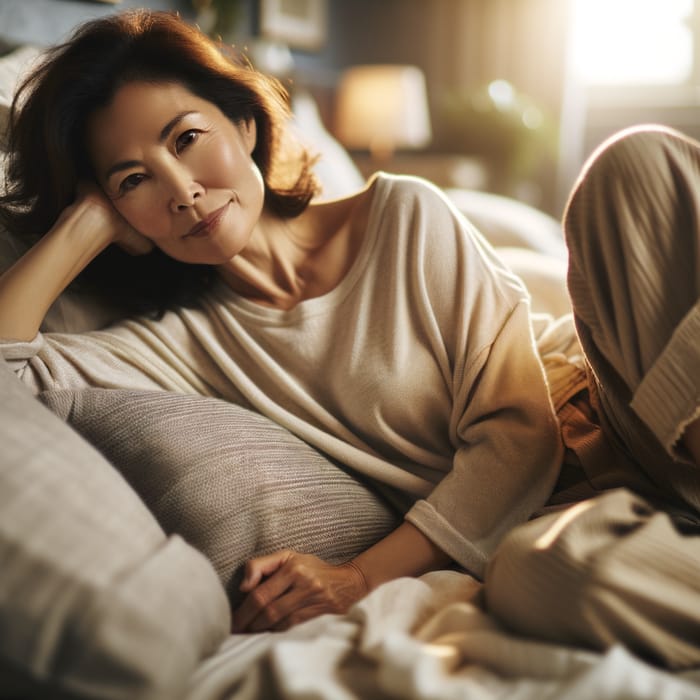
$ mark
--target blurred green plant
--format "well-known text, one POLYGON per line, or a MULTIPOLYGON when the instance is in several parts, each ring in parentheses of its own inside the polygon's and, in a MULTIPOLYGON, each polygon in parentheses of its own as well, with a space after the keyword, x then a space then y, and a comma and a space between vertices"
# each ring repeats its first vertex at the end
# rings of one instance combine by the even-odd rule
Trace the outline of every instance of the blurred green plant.
POLYGON ((445 151, 465 153, 480 157, 487 161, 501 187, 507 190, 513 188, 521 181, 538 178, 539 173, 556 159, 558 146, 558 131, 552 118, 532 99, 516 90, 512 84, 504 80, 496 80, 475 90, 457 89, 444 91, 436 106, 440 126, 436 138, 436 147, 445 151))

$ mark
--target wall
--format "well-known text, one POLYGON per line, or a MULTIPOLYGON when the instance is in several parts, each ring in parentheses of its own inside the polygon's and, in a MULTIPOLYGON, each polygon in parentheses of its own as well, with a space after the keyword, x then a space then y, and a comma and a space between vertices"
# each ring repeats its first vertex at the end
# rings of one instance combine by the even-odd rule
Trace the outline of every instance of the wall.
POLYGON ((553 110, 559 110, 564 70, 564 60, 568 14, 567 3, 560 0, 430 0, 352 0, 331 0, 330 33, 331 46, 327 56, 338 67, 358 62, 414 62, 423 68, 436 92, 448 85, 474 86, 498 78, 510 79, 523 90, 535 96, 553 110))
MULTIPOLYGON (((344 67, 357 63, 410 63, 420 66, 426 74, 434 128, 438 137, 432 149, 449 150, 449 144, 440 143, 439 133, 446 130, 441 122, 441 111, 447 94, 461 91, 465 94, 482 89, 489 81, 506 79, 541 108, 553 125, 553 152, 542 154, 541 172, 537 172, 538 204, 557 216, 562 208, 557 160, 558 138, 557 127, 562 115, 563 93, 565 84, 569 3, 558 0, 379 0, 329 0, 329 38, 326 47, 316 55, 296 52, 295 57, 302 78, 331 94, 340 72, 344 67)), ((332 99, 328 97, 322 111, 328 123, 332 122, 332 99)))
POLYGON ((149 7, 153 9, 174 9, 187 14, 192 12, 189 0, 125 0, 115 5, 83 0, 0 0, 0 39, 4 42, 10 44, 32 43, 42 45, 48 45, 62 40, 68 35, 75 25, 85 20, 105 15, 120 9, 131 7, 149 7))

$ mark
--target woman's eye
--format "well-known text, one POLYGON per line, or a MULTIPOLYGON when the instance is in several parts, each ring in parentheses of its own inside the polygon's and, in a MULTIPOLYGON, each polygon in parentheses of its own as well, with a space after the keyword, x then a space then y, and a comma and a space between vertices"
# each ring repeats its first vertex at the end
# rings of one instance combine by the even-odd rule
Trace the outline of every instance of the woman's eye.
POLYGON ((180 153, 197 140, 200 132, 197 130, 191 129, 184 132, 177 137, 176 142, 176 151, 180 153))
POLYGON ((132 190, 138 186, 146 177, 144 174, 138 173, 133 173, 128 176, 120 182, 119 189, 120 194, 123 194, 132 190))

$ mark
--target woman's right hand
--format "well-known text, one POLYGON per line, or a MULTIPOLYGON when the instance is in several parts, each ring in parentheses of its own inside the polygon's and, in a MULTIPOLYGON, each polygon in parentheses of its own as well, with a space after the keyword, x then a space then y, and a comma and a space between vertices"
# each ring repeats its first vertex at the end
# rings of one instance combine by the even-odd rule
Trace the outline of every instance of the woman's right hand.
POLYGON ((59 217, 57 224, 62 223, 72 218, 73 225, 85 225, 96 235, 102 235, 106 237, 105 243, 113 243, 119 246, 132 255, 141 255, 150 252, 154 247, 152 242, 133 228, 116 210, 98 186, 92 183, 81 183, 78 188, 76 199, 73 204, 69 205, 59 217))

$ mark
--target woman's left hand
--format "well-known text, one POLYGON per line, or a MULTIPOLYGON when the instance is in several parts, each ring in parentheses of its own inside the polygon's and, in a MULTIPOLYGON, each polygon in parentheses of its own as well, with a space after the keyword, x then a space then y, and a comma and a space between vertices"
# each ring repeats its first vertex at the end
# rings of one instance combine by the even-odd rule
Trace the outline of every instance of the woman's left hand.
POLYGON ((284 550, 250 560, 246 565, 244 578, 239 590, 248 594, 233 616, 233 631, 238 633, 271 630, 283 630, 309 619, 325 613, 344 613, 369 590, 361 570, 353 564, 330 565, 317 557, 288 550, 284 550))

